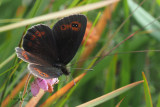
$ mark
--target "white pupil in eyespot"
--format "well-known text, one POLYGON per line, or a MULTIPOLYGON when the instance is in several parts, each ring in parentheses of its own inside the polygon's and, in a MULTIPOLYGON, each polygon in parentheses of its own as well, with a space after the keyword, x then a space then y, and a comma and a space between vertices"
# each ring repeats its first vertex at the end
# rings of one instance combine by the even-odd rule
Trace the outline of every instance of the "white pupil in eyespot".
POLYGON ((78 27, 78 24, 72 24, 72 27, 78 27))

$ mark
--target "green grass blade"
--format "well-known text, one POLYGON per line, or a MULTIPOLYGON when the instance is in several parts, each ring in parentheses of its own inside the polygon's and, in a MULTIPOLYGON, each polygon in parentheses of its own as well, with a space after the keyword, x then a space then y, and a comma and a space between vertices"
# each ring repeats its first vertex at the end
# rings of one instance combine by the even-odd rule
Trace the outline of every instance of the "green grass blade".
MULTIPOLYGON (((115 90, 116 82, 116 75, 117 61, 117 55, 115 55, 111 61, 112 61, 109 66, 109 68, 106 75, 106 80, 105 93, 108 93, 114 90, 115 90)), ((112 100, 108 102, 104 105, 111 107, 115 106, 114 105, 114 100, 112 100)))
MULTIPOLYGON (((126 20, 129 16, 129 8, 127 2, 127 0, 123 0, 124 10, 125 18, 126 20)), ((123 29, 125 33, 128 33, 129 29, 128 31, 129 28, 130 20, 129 20, 125 23, 124 28, 125 29, 123 29)))
POLYGON ((80 0, 74 0, 68 8, 72 8, 77 5, 80 0))
POLYGON ((160 7, 160 0, 156 0, 157 3, 160 7))
POLYGON ((28 18, 34 17, 39 8, 39 7, 42 2, 42 0, 36 0, 36 1, 28 16, 28 18))
POLYGON ((145 75, 143 71, 142 73, 143 78, 144 82, 143 84, 144 86, 144 90, 146 103, 146 107, 153 107, 152 100, 149 88, 147 80, 145 75))
POLYGON ((160 93, 158 99, 157 107, 160 107, 160 93))
MULTIPOLYGON (((151 31, 150 35, 160 41, 160 35, 159 37, 160 32, 159 28, 160 30, 160 25, 159 21, 158 21, 146 11, 141 7, 139 7, 133 14, 134 17, 141 26, 145 28, 143 29, 147 29, 145 30, 151 31), (145 27, 145 26, 149 24, 149 26, 145 27), (153 21, 154 21, 153 23, 149 23, 153 21)), ((128 0, 128 4, 131 11, 134 11, 139 5, 134 2, 132 1, 134 0, 128 0)))
POLYGON ((69 97, 70 98, 72 94, 75 90, 77 87, 79 83, 80 82, 76 83, 76 84, 73 88, 72 86, 72 90, 71 88, 68 93, 57 103, 55 107, 64 107, 64 103, 65 104, 68 99, 69 101, 69 97))
MULTIPOLYGON (((94 21, 90 30, 84 43, 81 50, 80 55, 82 54, 85 48, 86 43, 88 39, 88 38, 92 31, 98 21, 99 17, 100 19, 101 12, 99 12, 94 21)), ((79 61, 79 58, 78 59, 79 61)))
POLYGON ((137 81, 139 82, 135 82, 133 83, 118 89, 107 94, 97 98, 85 103, 78 106, 76 107, 93 107, 100 104, 113 98, 129 90, 134 87, 143 82, 144 81, 137 81))

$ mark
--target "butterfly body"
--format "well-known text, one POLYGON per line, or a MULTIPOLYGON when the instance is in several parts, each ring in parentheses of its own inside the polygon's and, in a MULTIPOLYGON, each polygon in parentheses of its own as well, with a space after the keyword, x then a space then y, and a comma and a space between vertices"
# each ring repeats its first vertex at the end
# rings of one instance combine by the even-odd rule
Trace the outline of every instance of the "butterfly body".
POLYGON ((61 76, 62 74, 69 75, 69 73, 67 69, 66 70, 66 65, 72 60, 76 53, 80 45, 84 35, 86 27, 87 20, 85 16, 83 15, 71 15, 60 20, 54 25, 53 29, 51 29, 47 26, 43 24, 41 24, 31 27, 27 32, 23 39, 23 46, 24 50, 18 47, 16 49, 17 56, 24 61, 29 63, 28 68, 32 74, 38 77, 47 79, 54 78, 61 76))
POLYGON ((70 73, 67 69, 65 65, 59 64, 54 64, 53 67, 58 68, 64 73, 62 74, 69 75, 70 73))

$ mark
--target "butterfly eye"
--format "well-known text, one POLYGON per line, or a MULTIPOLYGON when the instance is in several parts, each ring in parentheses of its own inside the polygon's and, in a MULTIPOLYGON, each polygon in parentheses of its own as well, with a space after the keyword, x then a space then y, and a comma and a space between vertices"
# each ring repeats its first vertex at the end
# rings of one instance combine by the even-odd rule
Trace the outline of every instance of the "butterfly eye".
POLYGON ((41 32, 37 31, 35 33, 36 36, 41 37, 46 34, 44 33, 46 32, 41 32))
POLYGON ((71 22, 70 26, 73 31, 79 31, 81 28, 81 23, 77 22, 78 21, 74 21, 72 22, 71 22))
POLYGON ((34 33, 37 35, 39 35, 39 32, 37 31, 34 33))
POLYGON ((66 26, 64 25, 62 25, 61 28, 61 30, 66 30, 66 26))
POLYGON ((62 29, 66 28, 64 27, 66 26, 62 25, 62 29))
POLYGON ((78 24, 73 23, 72 26, 72 27, 76 27, 77 29, 78 25, 78 24))

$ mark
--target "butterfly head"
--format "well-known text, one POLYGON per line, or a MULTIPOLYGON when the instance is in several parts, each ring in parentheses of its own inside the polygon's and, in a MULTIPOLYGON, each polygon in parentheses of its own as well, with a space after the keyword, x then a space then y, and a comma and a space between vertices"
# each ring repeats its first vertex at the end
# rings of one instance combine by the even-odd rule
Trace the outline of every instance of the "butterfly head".
POLYGON ((62 71, 64 75, 69 75, 70 73, 67 69, 65 65, 61 64, 54 64, 56 65, 52 65, 57 68, 58 68, 62 71))

